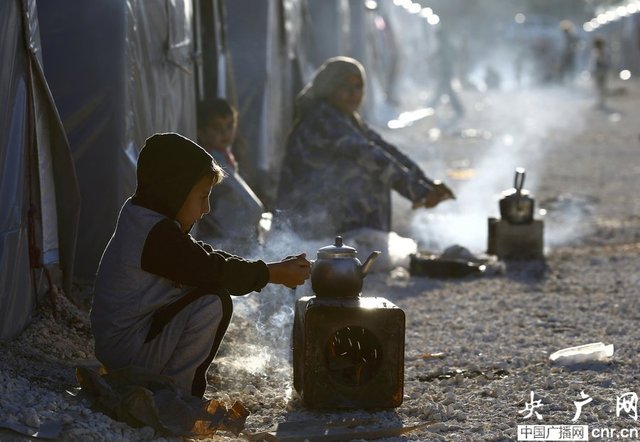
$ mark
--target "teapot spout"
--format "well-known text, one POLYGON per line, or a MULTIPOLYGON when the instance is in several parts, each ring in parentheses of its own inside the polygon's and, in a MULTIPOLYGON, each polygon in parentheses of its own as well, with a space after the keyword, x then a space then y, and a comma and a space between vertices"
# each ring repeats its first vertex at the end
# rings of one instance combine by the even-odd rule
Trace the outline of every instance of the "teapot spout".
POLYGON ((362 277, 364 278, 368 273, 372 265, 375 260, 381 253, 380 251, 373 251, 369 256, 364 263, 361 268, 362 277))

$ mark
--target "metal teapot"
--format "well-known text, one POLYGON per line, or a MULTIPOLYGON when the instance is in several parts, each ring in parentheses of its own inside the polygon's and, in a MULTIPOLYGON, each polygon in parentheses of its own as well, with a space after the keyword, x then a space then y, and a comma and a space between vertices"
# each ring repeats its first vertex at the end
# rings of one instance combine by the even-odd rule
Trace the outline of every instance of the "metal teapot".
POLYGON ((515 169, 514 188, 506 190, 502 193, 503 196, 499 203, 501 217, 509 222, 513 224, 527 224, 533 222, 534 208, 534 200, 529 191, 522 188, 524 184, 525 174, 525 169, 520 167, 515 169))
POLYGON ((342 237, 337 236, 333 245, 322 247, 317 252, 317 259, 313 262, 311 270, 311 282, 313 292, 319 297, 358 297, 362 289, 363 279, 369 271, 374 261, 381 252, 377 251, 372 252, 363 265, 356 256, 357 252, 354 248, 344 245, 342 237))

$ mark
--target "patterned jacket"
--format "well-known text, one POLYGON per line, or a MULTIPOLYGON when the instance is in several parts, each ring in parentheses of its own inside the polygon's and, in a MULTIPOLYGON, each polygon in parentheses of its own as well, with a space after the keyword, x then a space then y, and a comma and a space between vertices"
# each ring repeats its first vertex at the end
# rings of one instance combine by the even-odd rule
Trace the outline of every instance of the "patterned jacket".
POLYGON ((387 231, 391 229, 391 189, 395 190, 408 199, 415 202, 425 197, 432 187, 432 181, 426 177, 418 165, 365 124, 341 113, 325 102, 318 102, 294 127, 288 138, 280 179, 276 207, 299 235, 312 238, 330 237, 357 228, 366 227, 387 231))

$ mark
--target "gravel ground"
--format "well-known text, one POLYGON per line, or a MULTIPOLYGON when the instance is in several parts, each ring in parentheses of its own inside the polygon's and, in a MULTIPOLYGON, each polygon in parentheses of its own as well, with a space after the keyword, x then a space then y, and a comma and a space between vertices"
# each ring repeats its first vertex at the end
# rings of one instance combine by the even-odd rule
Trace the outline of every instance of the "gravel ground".
MULTIPOLYGON (((637 356, 640 351, 637 300, 640 295, 640 196, 639 83, 618 83, 608 111, 595 110, 590 90, 583 84, 567 90, 547 89, 525 92, 464 93, 468 113, 460 124, 449 128, 435 116, 398 131, 384 130, 386 136, 406 149, 434 176, 440 173, 459 197, 431 211, 409 209, 408 202, 395 198, 394 222, 398 233, 416 240, 420 248, 438 251, 457 243, 477 254, 485 250, 487 216, 496 216, 498 192, 511 186, 515 165, 527 167, 526 187, 533 191, 537 206, 545 210, 545 261, 509 262, 501 274, 455 279, 440 279, 410 276, 404 268, 374 273, 366 278, 362 295, 386 297, 406 312, 404 401, 398 409, 313 412, 304 408, 292 388, 289 345, 294 300, 309 288, 304 287, 295 292, 273 289, 236 300, 236 313, 219 357, 211 367, 209 396, 228 403, 240 399, 252 413, 247 421, 246 432, 257 433, 286 421, 326 422, 338 419, 368 419, 370 428, 422 425, 414 431, 382 440, 515 441, 518 424, 588 425, 592 440, 617 440, 612 436, 602 436, 602 430, 639 429, 632 409, 617 410, 617 396, 638 392, 637 356), (574 367, 554 366, 548 356, 558 349, 593 342, 613 343, 615 350, 609 363, 574 367), (575 423, 575 404, 589 397, 575 423), (531 392, 542 407, 531 410, 531 392), (542 420, 526 416, 529 411, 539 412, 542 420)), ((61 311, 55 319, 49 306, 45 306, 31 325, 14 341, 0 344, 0 419, 35 426, 54 421, 64 424, 59 440, 164 440, 150 428, 134 429, 89 409, 87 404, 67 393, 76 387, 73 366, 95 364, 86 307, 91 281, 79 281, 71 297, 80 307, 63 297, 58 300, 61 311)), ((0 431, 0 440, 29 440, 9 431, 0 431)), ((314 258, 318 244, 296 244, 314 258)), ((223 432, 211 440, 245 440, 223 432)))

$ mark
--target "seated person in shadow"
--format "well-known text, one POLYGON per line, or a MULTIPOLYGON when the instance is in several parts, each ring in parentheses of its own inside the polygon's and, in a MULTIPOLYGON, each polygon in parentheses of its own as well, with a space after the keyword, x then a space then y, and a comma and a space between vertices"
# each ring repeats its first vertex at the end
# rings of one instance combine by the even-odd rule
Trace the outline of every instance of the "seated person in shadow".
POLYGON ((297 234, 307 238, 328 238, 358 228, 370 228, 388 232, 391 228, 391 189, 413 202, 414 207, 433 207, 444 200, 454 198, 453 192, 443 183, 429 179, 417 164, 395 147, 387 142, 364 122, 358 112, 363 96, 365 81, 365 71, 358 61, 345 57, 336 57, 328 60, 320 67, 312 81, 299 94, 296 101, 296 120, 288 137, 275 206, 297 234))
POLYGON ((200 103, 198 110, 198 144, 206 150, 224 170, 227 176, 221 183, 213 188, 210 197, 211 211, 201 219, 195 227, 194 236, 211 242, 217 247, 226 249, 236 253, 247 253, 259 243, 259 224, 265 210, 263 204, 238 172, 238 165, 231 150, 237 131, 238 117, 236 109, 224 99, 218 98, 200 103))

